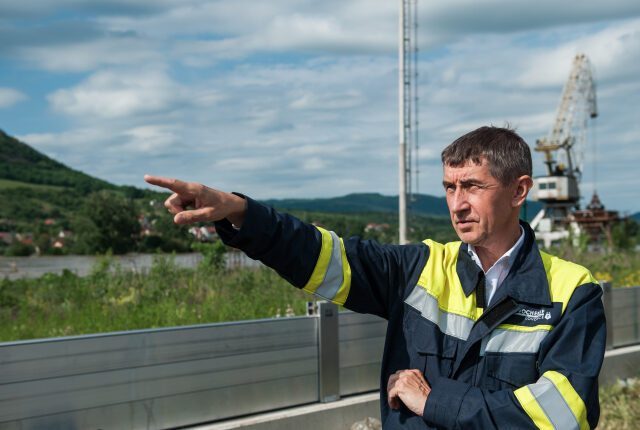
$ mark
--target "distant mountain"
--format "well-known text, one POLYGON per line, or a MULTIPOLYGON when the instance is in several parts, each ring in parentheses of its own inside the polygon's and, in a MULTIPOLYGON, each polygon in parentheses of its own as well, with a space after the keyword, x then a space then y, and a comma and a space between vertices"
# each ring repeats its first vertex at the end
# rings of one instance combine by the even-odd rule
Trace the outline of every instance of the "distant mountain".
MULTIPOLYGON (((310 199, 284 199, 278 200, 274 199, 265 201, 269 205, 281 209, 339 213, 360 212, 373 212, 394 213, 398 212, 398 196, 385 196, 378 193, 356 193, 339 197, 310 199)), ((417 195, 415 201, 411 203, 411 212, 415 214, 426 215, 436 215, 447 216, 449 214, 445 199, 427 195, 417 195)))
MULTIPOLYGON (((335 213, 370 212, 398 213, 398 196, 385 196, 378 193, 356 193, 334 198, 300 199, 273 199, 264 201, 275 208, 286 210, 300 210, 335 213)), ((411 213, 417 215, 442 216, 449 216, 449 211, 445 198, 421 194, 415 195, 415 201, 411 202, 411 213)), ((526 217, 530 221, 543 206, 540 202, 527 201, 526 217)))
POLYGON ((74 189, 82 194, 86 194, 92 191, 104 189, 117 189, 117 186, 72 169, 59 162, 52 159, 34 149, 28 145, 6 134, 0 129, 0 179, 5 179, 33 184, 60 186, 74 189))
POLYGON ((635 212, 637 213, 632 214, 630 217, 637 222, 640 222, 640 212, 635 212))

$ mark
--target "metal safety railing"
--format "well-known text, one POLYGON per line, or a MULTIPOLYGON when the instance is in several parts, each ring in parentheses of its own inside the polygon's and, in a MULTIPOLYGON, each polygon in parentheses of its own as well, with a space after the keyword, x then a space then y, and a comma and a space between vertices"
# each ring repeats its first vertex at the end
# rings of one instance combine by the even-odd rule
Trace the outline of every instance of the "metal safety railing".
MULTIPOLYGON (((174 428, 317 402, 330 402, 349 395, 379 390, 380 366, 387 322, 374 316, 339 311, 334 304, 320 302, 310 307, 310 316, 225 323, 16 342, 0 343, 0 429, 107 429, 174 428)), ((612 288, 610 283, 603 282, 603 300, 608 323, 607 345, 611 348, 640 342, 639 324, 640 287, 612 288)))
POLYGON ((636 344, 640 343, 640 286, 624 287, 613 288, 610 281, 600 281, 603 291, 603 303, 607 320, 607 347, 608 349, 636 344))
POLYGON ((248 321, 5 343, 0 344, 0 429, 105 429, 172 428, 304 404, 335 400, 343 396, 377 389, 386 322, 376 317, 338 312, 337 306, 329 303, 320 303, 314 316, 248 321))

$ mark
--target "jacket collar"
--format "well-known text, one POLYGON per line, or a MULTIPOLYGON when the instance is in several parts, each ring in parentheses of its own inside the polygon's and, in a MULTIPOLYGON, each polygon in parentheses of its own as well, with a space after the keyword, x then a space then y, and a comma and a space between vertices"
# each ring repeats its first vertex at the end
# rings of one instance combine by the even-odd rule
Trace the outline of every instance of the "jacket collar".
MULTIPOLYGON (((535 234, 527 222, 520 221, 525 233, 524 242, 516 255, 509 273, 498 290, 503 290, 511 297, 520 302, 542 305, 551 305, 551 300, 547 275, 535 239, 535 234)), ((472 259, 468 252, 468 245, 464 242, 460 248, 456 265, 456 271, 466 296, 469 296, 478 286, 480 282, 484 283, 484 273, 472 259)), ((482 285, 479 290, 484 294, 484 289, 482 285)))

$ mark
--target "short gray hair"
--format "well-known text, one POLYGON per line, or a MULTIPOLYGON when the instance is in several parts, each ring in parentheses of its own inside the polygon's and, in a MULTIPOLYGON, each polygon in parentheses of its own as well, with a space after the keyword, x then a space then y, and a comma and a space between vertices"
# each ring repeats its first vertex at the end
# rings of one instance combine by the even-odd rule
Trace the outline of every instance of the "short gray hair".
POLYGON ((530 149, 526 142, 513 130, 509 128, 502 128, 491 126, 483 126, 460 137, 444 149, 441 154, 443 165, 457 167, 464 166, 469 160, 478 165, 482 164, 482 158, 487 159, 490 173, 504 186, 511 185, 520 177, 524 175, 532 176, 532 161, 530 149))

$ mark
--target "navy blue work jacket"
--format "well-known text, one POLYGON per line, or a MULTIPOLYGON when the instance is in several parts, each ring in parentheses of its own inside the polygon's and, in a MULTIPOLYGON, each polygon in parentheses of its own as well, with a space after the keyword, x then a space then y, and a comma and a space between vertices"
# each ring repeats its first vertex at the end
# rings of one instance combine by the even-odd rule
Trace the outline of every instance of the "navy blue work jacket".
POLYGON ((485 301, 485 281, 483 272, 468 255, 466 244, 459 242, 441 244, 428 240, 416 245, 385 245, 353 238, 343 240, 334 233, 306 223, 247 198, 247 214, 242 228, 237 230, 226 220, 216 223, 217 231, 224 242, 271 267, 295 286, 357 312, 374 314, 389 320, 382 362, 380 389, 381 415, 384 429, 521 429, 532 428, 587 429, 596 427, 599 416, 598 387, 597 380, 605 350, 605 323, 600 288, 587 269, 538 251, 532 229, 524 222, 525 238, 509 272, 487 308, 485 301), (401 369, 420 369, 432 388, 421 417, 404 407, 394 411, 388 406, 386 387, 390 375, 401 369))

